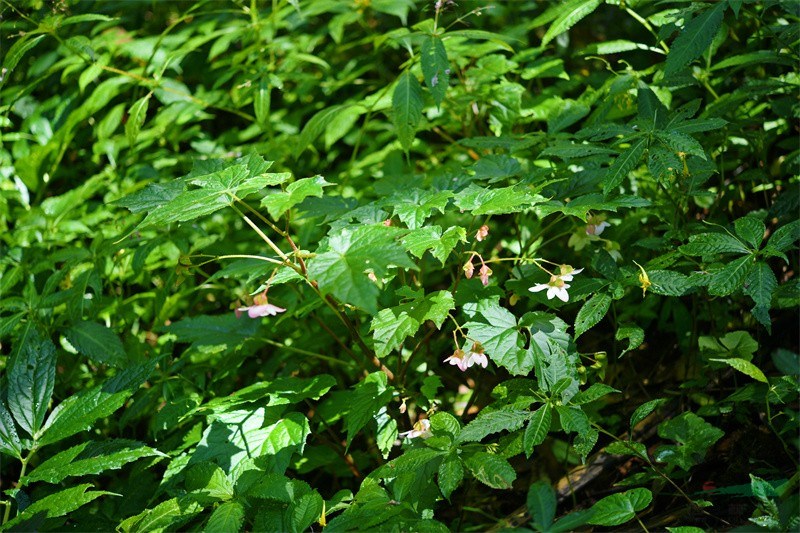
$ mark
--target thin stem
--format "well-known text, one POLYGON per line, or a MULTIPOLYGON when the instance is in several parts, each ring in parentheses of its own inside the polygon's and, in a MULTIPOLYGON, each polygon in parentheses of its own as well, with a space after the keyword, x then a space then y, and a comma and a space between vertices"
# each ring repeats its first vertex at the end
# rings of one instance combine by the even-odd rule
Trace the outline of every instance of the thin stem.
POLYGON ((349 366, 351 364, 338 359, 295 347, 263 337, 258 339, 267 344, 289 351, 327 361, 331 363, 349 366))
MULTIPOLYGON (((34 452, 32 451, 24 458, 20 458, 21 464, 21 468, 19 476, 20 481, 24 477, 26 473, 27 465, 32 456, 34 452)), ((7 523, 10 517, 11 505, 9 501, 4 511, 3 520, 3 524, 7 523)))

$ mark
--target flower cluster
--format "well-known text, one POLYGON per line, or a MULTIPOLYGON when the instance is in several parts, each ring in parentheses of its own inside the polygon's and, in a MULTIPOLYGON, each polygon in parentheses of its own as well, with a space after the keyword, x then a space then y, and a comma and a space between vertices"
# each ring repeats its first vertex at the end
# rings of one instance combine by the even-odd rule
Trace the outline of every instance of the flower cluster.
POLYGON ((484 352, 484 350, 480 343, 474 342, 472 347, 468 353, 466 353, 459 348, 450 356, 443 361, 456 366, 462 371, 466 371, 470 367, 477 364, 485 369, 488 365, 488 359, 484 352))
POLYGON ((570 265, 559 265, 559 274, 552 274, 548 283, 544 283, 536 284, 528 290, 536 293, 547 289, 547 296, 548 300, 552 299, 556 297, 562 301, 567 302, 569 298, 567 290, 570 286, 567 282, 573 281, 573 276, 579 274, 584 269, 575 269, 570 265))

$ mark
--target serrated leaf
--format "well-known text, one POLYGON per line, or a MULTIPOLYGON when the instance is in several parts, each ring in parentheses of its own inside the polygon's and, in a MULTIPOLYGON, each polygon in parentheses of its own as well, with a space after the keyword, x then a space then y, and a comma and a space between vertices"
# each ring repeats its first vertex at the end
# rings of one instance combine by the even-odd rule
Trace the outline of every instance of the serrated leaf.
POLYGON ((679 442, 677 446, 669 445, 659 447, 654 454, 657 461, 675 465, 687 471, 693 466, 703 461, 707 451, 724 435, 723 431, 715 427, 693 413, 686 412, 659 425, 658 432, 660 437, 679 442))
POLYGON ((82 321, 69 328, 65 333, 67 339, 79 352, 95 362, 101 364, 106 364, 116 368, 121 368, 127 365, 128 359, 121 341, 117 335, 110 329, 98 323, 87 321, 82 321))
POLYGON ((131 107, 128 112, 128 119, 125 125, 125 131, 128 142, 130 146, 134 145, 145 120, 149 103, 152 93, 148 93, 147 95, 137 100, 131 107))
POLYGON ((602 2, 602 0, 573 0, 561 8, 556 18, 545 34, 542 39, 542 46, 546 45, 560 34, 567 31, 585 17, 592 13, 602 2))
POLYGON ((534 367, 534 356, 532 350, 524 348, 525 342, 517 327, 516 317, 511 313, 494 302, 488 302, 484 305, 479 307, 479 312, 484 321, 470 321, 463 326, 469 330, 469 336, 482 344, 488 357, 496 364, 504 367, 513 374, 518 375, 528 374, 534 367))
POLYGON ((399 141, 404 151, 408 152, 411 147, 422 116, 423 101, 422 96, 422 88, 417 79, 408 69, 399 78, 392 97, 393 120, 399 141))
POLYGON ((537 481, 530 486, 527 495, 526 504, 530 515, 534 523, 539 531, 548 531, 554 520, 557 506, 557 503, 555 491, 549 483, 542 481, 537 481))
POLYGON ((425 83, 432 95, 435 103, 439 107, 444 98, 447 89, 449 85, 449 77, 450 71, 448 58, 446 50, 441 38, 435 35, 429 35, 423 40, 421 48, 421 66, 425 83))
POLYGON ((94 486, 88 483, 65 489, 36 500, 27 507, 15 518, 3 524, 3 530, 13 529, 19 524, 25 523, 29 519, 38 515, 46 519, 55 518, 67 515, 103 495, 114 494, 106 491, 87 491, 94 486))
POLYGON ((406 451, 400 456, 385 464, 371 475, 382 479, 395 477, 399 474, 406 473, 415 473, 419 471, 429 463, 437 460, 443 457, 444 452, 431 448, 424 447, 410 449, 406 451))
POLYGON ((147 378, 157 364, 153 361, 120 370, 117 375, 104 383, 92 388, 82 390, 62 401, 51 413, 46 422, 40 442, 41 446, 58 441, 80 432, 88 429, 97 419, 110 415, 125 403, 128 398, 132 395, 147 378))
POLYGON ((387 385, 387 376, 382 372, 374 372, 368 376, 356 386, 354 391, 350 395, 349 408, 345 416, 345 420, 347 428, 347 444, 351 443, 353 438, 382 408, 386 406, 391 399, 394 388, 387 385))
POLYGON ((633 413, 630 420, 630 426, 631 432, 637 424, 638 424, 648 416, 656 409, 667 402, 667 399, 656 399, 647 402, 639 406, 633 413))
POLYGON ((671 149, 674 153, 678 154, 691 155, 696 156, 704 160, 708 160, 706 154, 700 143, 695 139, 689 135, 673 131, 657 133, 658 139, 671 149))
POLYGON ((612 299, 607 293, 597 293, 583 304, 577 315, 575 323, 575 340, 586 331, 598 323, 605 315, 609 310, 612 299))
POLYGON ((630 147, 616 158, 609 168, 607 173, 603 180, 603 191, 606 196, 612 191, 617 189, 622 182, 640 161, 647 145, 647 138, 641 137, 632 143, 630 147))
POLYGON ((441 463, 438 470, 438 484, 443 496, 449 500, 451 494, 460 484, 464 475, 464 469, 460 459, 457 454, 451 453, 441 463))
POLYGON ((541 197, 532 195, 520 187, 514 186, 498 188, 485 188, 473 184, 456 194, 455 204, 460 210, 470 212, 473 216, 485 215, 506 214, 519 212, 544 199, 541 197))
POLYGON ((589 388, 578 393, 569 402, 574 405, 583 405, 594 401, 608 394, 615 393, 619 393, 620 391, 608 385, 601 383, 594 383, 589 388))
POLYGON ((487 413, 482 413, 474 420, 465 426, 461 431, 456 440, 457 443, 474 442, 479 442, 485 437, 491 434, 503 431, 513 432, 520 428, 530 416, 530 412, 525 410, 513 411, 500 410, 487 413))
POLYGON ((800 240, 800 220, 796 220, 778 228, 768 241, 768 245, 778 251, 784 252, 790 248, 796 241, 800 240))
POLYGON ((744 256, 734 260, 723 268, 713 273, 708 288, 709 294, 716 296, 723 296, 731 294, 743 286, 745 279, 750 271, 755 267, 752 256, 744 256))
POLYGON ((477 480, 492 488, 499 489, 511 489, 513 482, 516 478, 516 473, 512 466, 503 458, 497 455, 484 452, 476 452, 465 460, 464 464, 477 480))
POLYGON ((122 439, 114 439, 105 441, 87 441, 59 453, 49 458, 40 464, 31 472, 21 479, 20 484, 25 485, 39 481, 50 483, 59 483, 68 477, 98 474, 111 470, 115 470, 130 462, 146 457, 166 457, 166 455, 137 441, 122 439))
POLYGON ((300 179, 287 186, 285 191, 272 192, 263 198, 260 205, 267 208, 271 217, 276 220, 282 216, 287 211, 309 197, 322 197, 324 192, 323 188, 333 185, 318 175, 313 177, 300 179))
POLYGON ((724 253, 734 253, 747 254, 751 252, 741 241, 727 234, 721 233, 705 233, 689 236, 689 243, 679 247, 680 252, 688 255, 703 256, 724 253))
POLYGON ((312 523, 318 520, 322 513, 324 504, 323 499, 319 493, 316 491, 303 495, 290 504, 288 511, 290 531, 294 533, 306 531, 312 523))
POLYGON ((552 422, 552 411, 550 405, 546 403, 540 407, 531 415, 523 437, 523 444, 527 458, 533 453, 533 448, 543 442, 548 435, 552 422))
POLYGON ((426 320, 432 320, 438 329, 446 318, 448 314, 455 306, 452 294, 447 291, 438 291, 425 296, 392 308, 383 309, 373 319, 371 324, 377 357, 383 357, 399 346, 408 337, 414 335, 426 320))
POLYGON ((3 62, 3 75, 0 79, 0 87, 9 79, 12 73, 23 56, 40 42, 46 35, 39 35, 31 38, 24 36, 17 40, 9 48, 5 55, 3 62))
POLYGON ((308 262, 308 275, 317 281, 320 291, 324 294, 332 294, 341 301, 359 307, 372 314, 377 314, 377 299, 380 291, 376 284, 368 277, 368 270, 374 272, 375 277, 382 277, 388 274, 390 267, 411 268, 416 267, 403 250, 396 244, 397 231, 383 225, 359 226, 354 229, 347 228, 330 237, 327 249, 321 252, 308 262))
POLYGON ((459 242, 466 242, 466 231, 463 227, 457 226, 452 226, 443 232, 441 226, 424 226, 416 230, 411 231, 402 238, 401 242, 406 250, 417 258, 422 258, 426 251, 430 250, 431 254, 444 265, 448 257, 459 242))
POLYGON ((312 142, 319 137, 331 122, 345 110, 351 106, 347 105, 333 105, 318 112, 306 123, 298 138, 298 142, 294 152, 295 157, 299 157, 312 142))
POLYGON ((631 326, 629 327, 620 327, 615 334, 615 339, 619 341, 620 340, 628 339, 629 342, 627 347, 621 351, 619 355, 620 357, 626 353, 640 347, 644 340, 644 330, 635 326, 631 326))
POLYGON ((652 293, 667 296, 681 296, 695 286, 691 281, 689 277, 679 272, 664 270, 646 270, 651 284, 649 289, 652 293))
POLYGON ((203 531, 209 533, 238 533, 243 525, 245 516, 245 509, 242 503, 235 501, 230 501, 222 504, 213 511, 203 531))
POLYGON ((4 403, 0 400, 0 452, 21 460, 22 444, 16 429, 16 426, 11 414, 4 403))
POLYGON ((649 459, 648 458, 646 446, 640 442, 630 441, 615 441, 606 446, 605 451, 606 453, 618 455, 633 455, 645 460, 649 459))
POLYGON ((727 6, 727 2, 718 2, 701 14, 690 21, 684 28, 672 44, 665 65, 665 76, 670 77, 680 71, 693 60, 700 56, 711 44, 722 23, 724 12, 727 6))
POLYGON ((198 495, 207 496, 216 500, 223 501, 230 500, 234 493, 234 487, 224 471, 219 465, 209 461, 202 461, 192 465, 184 471, 184 486, 186 490, 198 495))
POLYGON ((589 521, 590 524, 606 526, 615 526, 623 524, 635 518, 637 513, 643 510, 651 503, 653 496, 650 490, 643 488, 636 488, 625 492, 611 495, 604 498, 597 502, 592 508, 593 514, 589 521))
POLYGON ((750 296, 758 307, 769 309, 771 305, 773 293, 778 286, 777 280, 773 271, 765 262, 757 262, 748 273, 745 279, 743 292, 747 295, 750 296))
POLYGON ((621 208, 646 207, 652 204, 647 200, 638 196, 628 195, 621 195, 605 200, 602 194, 598 193, 593 193, 580 196, 571 200, 565 204, 559 201, 552 201, 538 205, 536 209, 544 215, 559 212, 564 214, 578 217, 585 221, 590 211, 607 211, 616 212, 621 208))
POLYGON ((591 429, 591 424, 589 419, 585 412, 580 407, 560 405, 555 408, 560 420, 562 428, 566 433, 574 432, 579 434, 587 432, 591 429))
POLYGON ((672 151, 660 146, 650 146, 647 165, 650 172, 658 181, 665 185, 670 183, 674 178, 682 167, 682 163, 677 155, 672 151))
POLYGON ((768 383, 768 380, 762 371, 752 363, 743 359, 737 358, 711 358, 709 361, 724 363, 758 381, 764 383, 768 383))
POLYGON ((119 524, 118 529, 125 533, 147 533, 176 527, 192 518, 203 510, 203 506, 194 495, 188 495, 178 498, 172 498, 161 503, 151 509, 147 509, 137 515, 127 518, 119 524))
POLYGON ((688 120, 680 124, 671 127, 671 131, 684 134, 705 132, 720 129, 729 123, 721 118, 707 118, 705 119, 698 119, 688 120))
POLYGON ((391 196, 386 202, 386 206, 392 206, 394 216, 398 216, 403 223, 413 230, 422 227, 424 223, 431 215, 434 210, 444 213, 445 208, 448 204, 449 198, 453 196, 453 191, 440 191, 416 189, 402 191, 391 196))
POLYGON ((35 439, 38 439, 53 391, 55 382, 56 362, 55 345, 48 339, 41 339, 35 334, 24 344, 11 361, 7 381, 8 386, 7 401, 8 409, 20 427, 35 439))

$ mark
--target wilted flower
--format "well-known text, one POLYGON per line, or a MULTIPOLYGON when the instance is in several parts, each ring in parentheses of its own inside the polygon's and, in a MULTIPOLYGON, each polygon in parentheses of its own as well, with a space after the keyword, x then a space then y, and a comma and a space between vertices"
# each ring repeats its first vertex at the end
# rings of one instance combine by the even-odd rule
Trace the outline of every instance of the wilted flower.
POLYGON ((454 353, 443 361, 456 366, 462 371, 466 371, 470 367, 477 364, 485 369, 488 365, 488 359, 484 352, 484 350, 480 343, 474 342, 469 354, 460 349, 456 349, 454 353))
POLYGON ((398 437, 406 437, 410 439, 419 437, 426 438, 433 436, 430 430, 430 421, 427 419, 419 419, 414 425, 412 430, 405 432, 400 433, 398 437))
POLYGON ((482 241, 488 236, 489 232, 489 227, 486 225, 482 225, 478 230, 475 237, 477 241, 482 241))
POLYGON ((236 309, 237 315, 242 312, 247 311, 249 318, 255 318, 267 316, 275 316, 279 313, 285 312, 286 309, 268 303, 266 291, 255 296, 253 305, 245 307, 240 307, 236 309))
POLYGON ((470 280, 473 275, 474 271, 474 266, 472 262, 473 257, 471 256, 469 260, 464 264, 463 269, 465 273, 466 278, 470 280))
POLYGON ((561 264, 559 268, 560 273, 556 276, 565 281, 573 281, 573 276, 578 274, 584 270, 583 268, 575 269, 570 265, 561 264))
MULTIPOLYGON (((548 300, 553 299, 555 296, 564 302, 568 302, 569 296, 566 290, 571 286, 566 283, 564 279, 557 275, 553 275, 548 283, 544 284, 538 284, 530 288, 529 291, 534 292, 539 292, 543 290, 547 290, 547 296, 548 300)), ((570 275, 570 280, 572 279, 570 275)))
POLYGON ((479 276, 481 281, 484 286, 488 286, 489 278, 492 274, 492 270, 484 263, 479 270, 479 276))

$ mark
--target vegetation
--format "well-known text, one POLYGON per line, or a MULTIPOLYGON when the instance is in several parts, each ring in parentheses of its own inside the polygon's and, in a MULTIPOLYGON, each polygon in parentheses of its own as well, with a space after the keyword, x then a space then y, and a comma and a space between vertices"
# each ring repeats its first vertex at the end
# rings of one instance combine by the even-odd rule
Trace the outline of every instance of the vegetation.
POLYGON ((0 107, 0 461, 2 530, 147 531, 542 531, 665 530, 795 531, 800 525, 798 477, 800 363, 797 329, 800 149, 798 145, 800 9, 793 0, 567 0, 562 2, 443 0, 2 1, 0 107))

